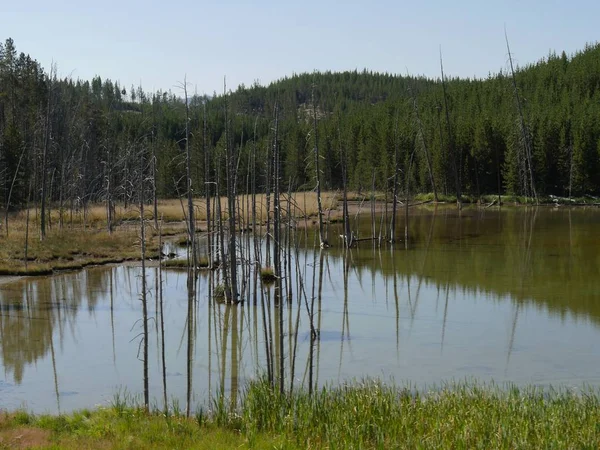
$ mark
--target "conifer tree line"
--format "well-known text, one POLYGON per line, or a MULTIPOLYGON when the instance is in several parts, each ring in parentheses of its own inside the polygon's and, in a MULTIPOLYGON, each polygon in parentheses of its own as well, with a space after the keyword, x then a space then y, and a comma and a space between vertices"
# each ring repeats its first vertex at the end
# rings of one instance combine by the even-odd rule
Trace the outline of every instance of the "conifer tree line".
MULTIPOLYGON (((0 46, 0 209, 17 209, 31 203, 76 207, 94 201, 131 204, 140 200, 140 185, 148 191, 144 198, 182 196, 189 190, 186 172, 186 145, 190 145, 191 185, 194 196, 202 197, 217 178, 220 194, 225 194, 229 172, 255 174, 257 190, 266 189, 272 169, 275 119, 277 123, 278 172, 282 185, 298 190, 314 190, 316 178, 322 190, 349 188, 358 191, 369 191, 375 179, 376 190, 391 192, 409 184, 412 191, 455 195, 459 192, 477 197, 484 194, 532 195, 533 178, 538 195, 580 196, 600 194, 600 44, 589 45, 572 56, 552 53, 538 62, 516 70, 514 84, 509 71, 501 71, 484 79, 429 78, 356 71, 339 73, 319 72, 290 76, 268 85, 241 86, 226 95, 190 96, 186 103, 182 92, 147 92, 137 86, 126 87, 97 75, 91 81, 57 77, 55 67, 46 70, 31 56, 18 52, 12 38, 0 46), (515 100, 515 84, 524 120, 520 119, 515 100), (317 161, 312 150, 318 145, 317 161)), ((248 184, 241 175, 230 188, 239 194, 247 192, 248 184)))

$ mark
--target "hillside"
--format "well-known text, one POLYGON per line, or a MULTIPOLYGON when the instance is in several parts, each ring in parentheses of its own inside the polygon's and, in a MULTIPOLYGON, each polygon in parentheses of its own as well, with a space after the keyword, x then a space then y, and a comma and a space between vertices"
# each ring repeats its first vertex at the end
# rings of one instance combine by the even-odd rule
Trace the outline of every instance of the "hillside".
MULTIPOLYGON (((266 86, 241 87, 225 96, 192 97, 188 103, 195 194, 203 194, 206 177, 225 179, 224 156, 227 135, 239 158, 238 193, 249 187, 248 173, 256 174, 259 191, 265 186, 273 141, 276 103, 283 186, 295 189, 314 189, 314 148, 313 110, 316 114, 323 187, 336 190, 342 183, 342 155, 346 156, 349 186, 358 190, 378 189, 392 191, 396 166, 402 191, 408 180, 412 192, 432 192, 434 182, 440 194, 464 193, 476 196, 492 193, 555 195, 596 195, 600 193, 600 45, 594 44, 572 56, 551 54, 534 64, 517 70, 516 79, 525 123, 520 121, 510 73, 499 73, 484 79, 446 79, 445 94, 441 79, 434 80, 368 72, 319 73, 293 75, 266 86), (225 116, 230 126, 225 133, 225 116)), ((184 192, 185 105, 182 92, 147 92, 98 77, 88 81, 56 78, 25 53, 18 54, 10 38, 0 48, 0 202, 14 208, 44 196, 62 204, 102 200, 134 201, 139 189, 135 179, 144 173, 149 192, 155 184, 158 196, 173 197, 184 192), (139 163, 142 152, 148 164, 141 168, 139 163)))

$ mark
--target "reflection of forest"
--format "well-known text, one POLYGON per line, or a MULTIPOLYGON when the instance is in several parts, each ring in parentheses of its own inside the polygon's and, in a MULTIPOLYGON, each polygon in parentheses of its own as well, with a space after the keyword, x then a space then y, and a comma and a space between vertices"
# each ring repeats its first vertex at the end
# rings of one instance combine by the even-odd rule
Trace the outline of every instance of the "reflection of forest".
POLYGON ((85 270, 76 274, 72 273, 40 278, 27 278, 0 288, 0 350, 5 371, 13 377, 15 383, 20 384, 23 378, 25 366, 45 357, 57 346, 62 345, 66 333, 70 333, 70 339, 76 339, 72 332, 77 314, 85 299, 91 314, 100 300, 108 291, 111 282, 112 270, 85 270))
MULTIPOLYGON (((351 263, 355 276, 362 277, 375 270, 386 278, 395 275, 420 277, 442 289, 449 285, 473 293, 485 293, 497 297, 508 295, 516 302, 532 302, 557 314, 568 312, 588 317, 600 324, 600 240, 596 238, 600 217, 600 213, 597 209, 506 208, 502 210, 466 209, 459 215, 456 209, 445 207, 421 211, 410 217, 410 244, 408 252, 401 243, 393 253, 389 248, 373 250, 371 242, 361 242, 360 247, 352 250, 351 263)), ((342 258, 343 250, 337 247, 328 251, 330 256, 342 258)), ((360 229, 362 236, 371 236, 369 220, 360 229)), ((336 236, 342 231, 335 228, 330 233, 336 236)), ((402 219, 398 229, 403 230, 404 224, 402 219)))
MULTIPOLYGON (((465 208, 460 215, 454 207, 416 210, 410 215, 410 244, 407 251, 401 242, 394 251, 387 244, 380 249, 367 240, 347 253, 338 245, 325 251, 312 252, 313 236, 307 235, 309 246, 293 249, 289 276, 284 278, 281 292, 292 292, 291 302, 275 300, 275 287, 251 289, 244 304, 224 306, 205 296, 219 283, 219 272, 201 272, 197 283, 182 283, 171 277, 164 283, 168 293, 167 304, 173 314, 179 315, 176 299, 187 286, 186 307, 177 323, 185 324, 185 330, 166 327, 167 342, 176 339, 178 348, 187 341, 187 402, 194 408, 193 381, 204 375, 193 367, 203 366, 204 355, 208 355, 208 391, 229 394, 233 403, 245 377, 265 373, 274 385, 283 380, 291 390, 295 383, 310 388, 318 385, 321 343, 328 335, 321 335, 321 301, 323 286, 336 286, 336 297, 342 307, 340 329, 340 360, 326 363, 342 365, 344 346, 350 346, 349 281, 356 277, 374 285, 382 276, 391 289, 385 293, 396 297, 407 279, 415 277, 446 292, 450 289, 489 294, 492 299, 508 295, 517 307, 528 302, 557 314, 571 313, 600 324, 600 290, 596 288, 600 263, 599 244, 594 233, 600 218, 599 211, 580 209, 569 210, 505 208, 501 211, 465 208)), ((54 356, 54 349, 77 337, 74 333, 78 311, 86 306, 92 315, 101 302, 107 303, 115 286, 129 285, 129 295, 137 295, 131 281, 117 284, 118 269, 98 268, 53 277, 25 279, 2 287, 0 291, 0 351, 6 373, 18 384, 23 380, 26 365, 54 356)), ((371 224, 368 218, 359 229, 361 237, 371 236, 371 224)), ((329 231, 332 237, 340 233, 341 225, 333 224, 329 231)), ((398 303, 396 299, 396 337, 398 342, 398 303)), ((398 235, 403 236, 404 223, 400 217, 398 235)), ((124 292, 115 292, 116 298, 123 299, 124 292)), ((420 283, 412 293, 417 298, 420 283)), ((158 324, 155 320, 157 339, 158 352, 158 324)))

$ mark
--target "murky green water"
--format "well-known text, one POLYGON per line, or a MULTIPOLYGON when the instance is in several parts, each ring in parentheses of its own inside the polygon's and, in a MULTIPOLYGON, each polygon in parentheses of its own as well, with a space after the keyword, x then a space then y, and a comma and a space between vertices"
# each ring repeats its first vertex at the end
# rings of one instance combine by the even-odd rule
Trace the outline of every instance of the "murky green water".
MULTIPOLYGON (((468 379, 525 384, 567 386, 600 385, 600 246, 598 209, 518 209, 488 210, 441 208, 417 211, 410 217, 410 246, 376 249, 366 241, 346 256, 340 247, 318 253, 304 246, 293 257, 292 300, 283 302, 282 316, 269 291, 261 298, 236 306, 219 305, 209 298, 209 274, 203 274, 197 279, 195 300, 188 302, 187 272, 164 271, 164 316, 168 398, 185 407, 189 393, 192 405, 205 404, 211 394, 222 392, 234 396, 246 380, 266 371, 270 360, 277 374, 282 360, 286 386, 321 385, 370 375, 422 387, 447 381, 468 379), (314 306, 313 327, 319 332, 311 347, 311 322, 308 310, 314 306), (296 268, 305 284, 298 295, 296 268)), ((119 266, 24 280, 0 286, 0 409, 26 408, 38 412, 58 412, 111 403, 116 392, 142 393, 140 268, 119 266)), ((156 268, 150 268, 147 277, 150 294, 150 396, 162 406, 160 338, 156 298, 156 268)), ((363 223, 362 236, 370 235, 370 223, 363 223)), ((340 233, 332 227, 331 236, 340 233)))

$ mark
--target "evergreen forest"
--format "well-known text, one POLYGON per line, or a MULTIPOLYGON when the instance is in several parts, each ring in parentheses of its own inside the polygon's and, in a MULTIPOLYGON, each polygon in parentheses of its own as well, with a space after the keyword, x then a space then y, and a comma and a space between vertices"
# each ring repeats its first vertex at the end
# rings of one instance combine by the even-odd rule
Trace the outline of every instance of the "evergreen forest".
POLYGON ((534 64, 501 71, 484 79, 428 78, 361 71, 308 73, 289 76, 265 86, 258 84, 201 96, 188 94, 190 87, 181 82, 181 90, 150 92, 97 76, 92 81, 57 77, 56 67, 44 68, 32 57, 18 50, 10 37, 0 47, 0 209, 14 210, 43 200, 62 205, 104 201, 131 203, 138 199, 140 183, 163 199, 186 194, 186 143, 190 151, 190 177, 194 196, 204 195, 205 188, 228 176, 227 158, 235 158, 237 193, 249 191, 245 173, 254 172, 258 191, 267 184, 274 140, 279 150, 279 174, 283 189, 312 190, 316 187, 314 150, 317 146, 321 189, 336 190, 347 180, 348 188, 358 191, 394 191, 394 183, 417 192, 435 192, 441 195, 467 195, 502 194, 530 196, 592 196, 600 194, 600 44, 590 44, 574 55, 551 53, 534 64))

